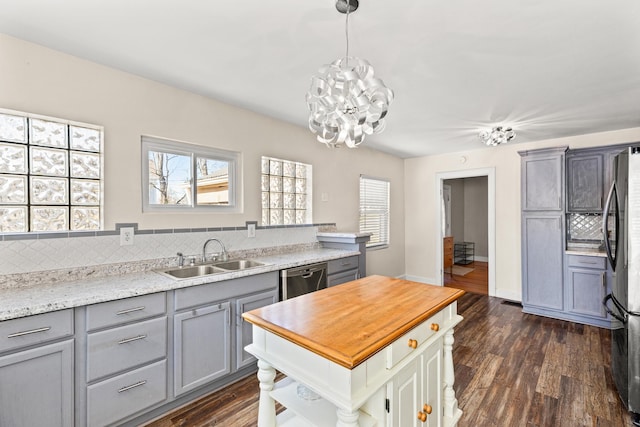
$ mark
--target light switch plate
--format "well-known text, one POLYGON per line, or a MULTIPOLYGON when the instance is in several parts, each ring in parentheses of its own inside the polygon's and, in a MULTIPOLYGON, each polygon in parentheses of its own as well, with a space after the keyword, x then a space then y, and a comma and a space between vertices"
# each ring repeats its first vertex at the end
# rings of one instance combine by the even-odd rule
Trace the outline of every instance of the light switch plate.
POLYGON ((248 223, 250 224, 247 224, 248 236, 250 238, 255 238, 256 228, 256 224, 252 223, 248 223))

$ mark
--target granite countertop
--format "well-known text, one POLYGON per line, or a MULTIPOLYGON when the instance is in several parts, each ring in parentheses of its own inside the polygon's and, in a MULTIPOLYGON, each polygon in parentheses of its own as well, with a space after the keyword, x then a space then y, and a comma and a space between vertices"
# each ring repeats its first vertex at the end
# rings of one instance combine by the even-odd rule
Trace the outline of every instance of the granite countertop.
POLYGON ((357 251, 337 249, 314 249, 305 251, 287 253, 251 258, 266 264, 266 265, 245 270, 216 274, 204 277, 176 280, 155 271, 138 272, 97 278, 88 278, 65 282, 43 283, 7 289, 0 289, 0 321, 59 310, 165 291, 227 280, 284 269, 361 254, 357 251))
POLYGON ((595 248, 592 249, 588 248, 578 248, 574 249, 566 249, 565 253, 569 255, 581 255, 590 256, 605 257, 607 256, 606 252, 595 248))

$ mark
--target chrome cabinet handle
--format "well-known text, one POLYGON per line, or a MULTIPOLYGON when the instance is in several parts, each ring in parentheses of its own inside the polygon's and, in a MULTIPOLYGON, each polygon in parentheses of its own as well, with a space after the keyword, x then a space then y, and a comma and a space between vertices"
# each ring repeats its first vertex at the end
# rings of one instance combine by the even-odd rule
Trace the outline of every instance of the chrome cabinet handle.
POLYGON ((118 393, 121 393, 146 384, 147 381, 145 380, 141 380, 143 381, 140 381, 131 385, 123 387, 118 390, 118 393))
POLYGON ((116 315, 121 315, 130 313, 143 310, 147 307, 143 306, 138 306, 140 307, 130 308, 132 309, 127 309, 116 312, 116 315))
POLYGON ((137 335, 139 336, 123 339, 119 341, 118 340, 118 344, 124 344, 147 338, 147 335, 137 335))
POLYGON ((32 334, 49 331, 52 327, 41 327, 43 328, 39 328, 31 330, 13 333, 8 335, 7 338, 12 338, 19 337, 32 334))

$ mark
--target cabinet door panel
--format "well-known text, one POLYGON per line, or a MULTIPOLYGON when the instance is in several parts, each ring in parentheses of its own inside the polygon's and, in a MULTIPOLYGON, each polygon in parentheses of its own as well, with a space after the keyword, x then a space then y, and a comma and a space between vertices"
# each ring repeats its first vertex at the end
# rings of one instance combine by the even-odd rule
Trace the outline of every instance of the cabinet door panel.
POLYGON ((554 211, 563 211, 563 206, 562 189, 564 181, 562 175, 564 170, 563 166, 564 156, 554 156, 550 157, 537 157, 527 158, 523 160, 523 189, 522 196, 523 210, 554 211))
POLYGON ((602 304, 603 299, 606 294, 606 271, 591 270, 574 268, 568 268, 569 278, 569 290, 568 301, 569 305, 568 310, 574 313, 606 318, 606 313, 602 304))
POLYGON ((420 365, 420 358, 416 358, 395 376, 389 386, 388 393, 391 402, 390 413, 392 426, 416 427, 422 424, 417 417, 418 413, 422 406, 420 400, 421 385, 420 376, 421 372, 420 365))
POLYGON ((266 306, 277 302, 278 295, 276 289, 273 292, 263 293, 242 298, 237 300, 236 326, 237 330, 236 355, 236 365, 238 369, 255 362, 256 358, 244 350, 245 347, 253 342, 252 337, 252 325, 241 318, 242 313, 266 306))
POLYGON ((73 375, 73 340, 44 346, 0 357, 0 426, 33 426, 64 427, 73 425, 73 404, 74 398, 73 375))
POLYGON ((359 271, 357 268, 352 270, 343 272, 335 274, 327 275, 327 287, 330 287, 349 282, 358 279, 358 275, 359 271))
POLYGON ((442 390, 442 379, 441 375, 442 371, 442 339, 438 339, 437 343, 431 345, 429 349, 421 356, 423 372, 422 379, 422 403, 423 410, 425 404, 431 406, 432 412, 427 417, 427 419, 423 426, 428 427, 437 427, 442 416, 442 398, 441 394, 442 390))
POLYGON ((174 315, 174 354, 175 358, 174 375, 174 391, 176 396, 192 390, 231 372, 230 365, 231 348, 230 343, 230 303, 227 302, 188 311, 174 315))
POLYGON ((595 155, 570 157, 567 162, 568 166, 568 207, 569 211, 584 212, 597 212, 602 210, 603 178, 603 156, 599 154, 593 154, 595 155))
POLYGON ((562 215, 545 216, 541 215, 523 215, 523 255, 522 267, 523 275, 523 303, 559 310, 563 310, 563 233, 562 229, 563 219, 562 215))

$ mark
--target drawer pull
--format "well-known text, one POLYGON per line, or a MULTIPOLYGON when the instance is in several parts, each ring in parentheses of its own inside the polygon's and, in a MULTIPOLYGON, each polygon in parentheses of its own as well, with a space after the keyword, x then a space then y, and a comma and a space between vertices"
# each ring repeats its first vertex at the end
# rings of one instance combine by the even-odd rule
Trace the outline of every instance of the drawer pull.
POLYGON ((424 423, 427 419, 427 414, 423 413, 425 412, 420 411, 419 413, 418 411, 417 419, 424 423))
POLYGON ((439 330, 439 324, 435 323, 432 323, 430 328, 435 332, 438 332, 439 330))
POLYGON ((432 412, 432 406, 425 403, 423 407, 423 410, 425 413, 430 415, 432 412))
POLYGON ((146 384, 147 380, 143 380, 136 383, 132 384, 128 386, 123 387, 118 390, 118 393, 121 393, 146 384))
POLYGON ((408 346, 414 349, 416 349, 418 345, 417 340, 411 339, 409 339, 408 344, 408 346))
POLYGON ((31 330, 21 332, 13 333, 8 335, 7 338, 12 338, 19 337, 32 334, 49 331, 52 327, 41 327, 43 328, 39 328, 31 330))
POLYGON ((116 315, 122 315, 127 314, 138 311, 144 310, 147 307, 143 306, 141 306, 137 307, 123 310, 117 312, 116 315))
POLYGON ((133 337, 120 340, 119 342, 118 340, 118 344, 124 344, 147 338, 147 335, 139 335, 134 337, 133 337))

